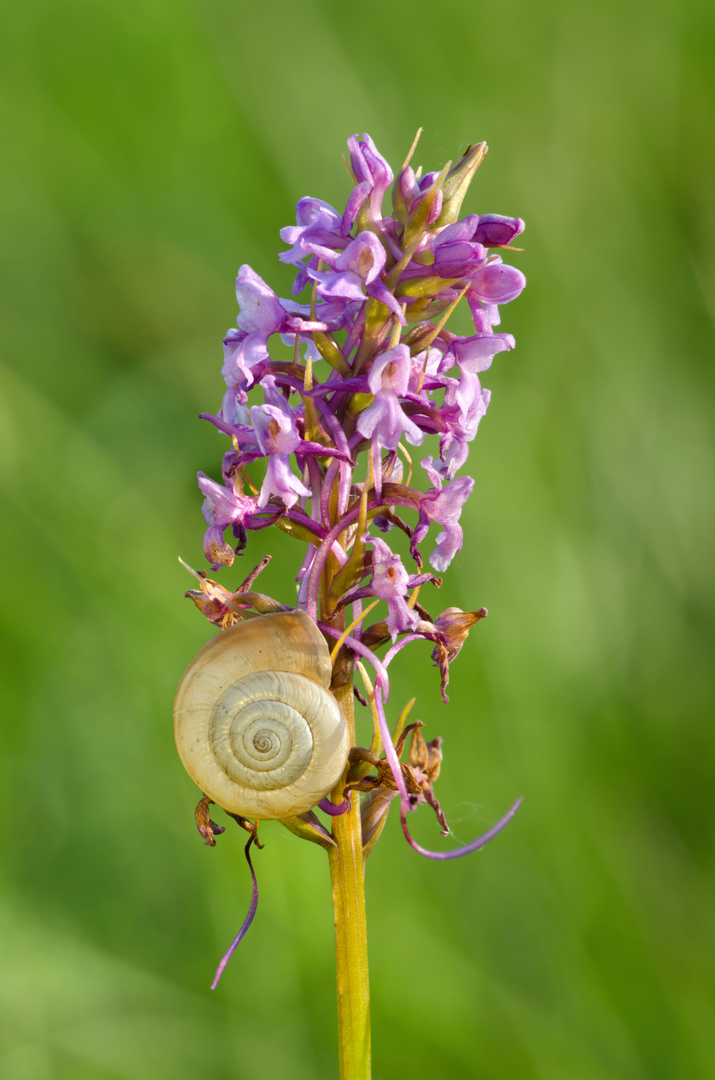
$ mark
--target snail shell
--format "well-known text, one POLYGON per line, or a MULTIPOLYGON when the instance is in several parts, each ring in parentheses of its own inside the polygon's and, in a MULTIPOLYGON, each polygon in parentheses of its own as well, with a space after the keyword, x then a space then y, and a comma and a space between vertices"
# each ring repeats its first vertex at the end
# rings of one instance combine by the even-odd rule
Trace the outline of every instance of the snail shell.
POLYGON ((267 614, 229 627, 210 640, 193 659, 179 684, 174 707, 174 726, 177 748, 184 767, 203 793, 227 811, 249 818, 282 818, 306 812, 335 786, 345 767, 349 748, 348 729, 340 707, 330 692, 331 666, 328 646, 313 620, 302 611, 267 614))

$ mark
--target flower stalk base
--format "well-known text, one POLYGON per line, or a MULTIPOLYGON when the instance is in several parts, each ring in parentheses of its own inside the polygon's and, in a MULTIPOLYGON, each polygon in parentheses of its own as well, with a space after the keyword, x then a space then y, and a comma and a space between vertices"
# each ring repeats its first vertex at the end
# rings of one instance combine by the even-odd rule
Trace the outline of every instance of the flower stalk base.
MULTIPOLYGON (((332 833, 337 846, 330 849, 329 854, 335 929, 340 1080, 369 1080, 371 1073, 371 1052, 366 914, 365 909, 364 867, 359 799, 354 796, 350 811, 333 819, 332 833)), ((352 745, 355 745, 355 731, 352 678, 347 685, 335 691, 335 695, 341 705, 351 732, 352 745)))

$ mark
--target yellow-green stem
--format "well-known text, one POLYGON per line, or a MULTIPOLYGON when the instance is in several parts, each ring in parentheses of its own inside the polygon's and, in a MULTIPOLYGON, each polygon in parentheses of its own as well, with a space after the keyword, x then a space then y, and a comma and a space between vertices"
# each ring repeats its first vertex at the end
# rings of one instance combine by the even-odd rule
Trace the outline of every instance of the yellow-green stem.
MULTIPOLYGON (((333 819, 333 835, 337 845, 329 853, 335 925, 340 1073, 340 1080, 369 1080, 371 1072, 368 963, 362 842, 359 799, 353 795, 353 805, 350 811, 333 819)), ((341 705, 350 730, 351 745, 355 745, 355 733, 352 665, 348 666, 347 658, 339 657, 336 672, 349 678, 345 684, 334 688, 335 695, 341 705)))

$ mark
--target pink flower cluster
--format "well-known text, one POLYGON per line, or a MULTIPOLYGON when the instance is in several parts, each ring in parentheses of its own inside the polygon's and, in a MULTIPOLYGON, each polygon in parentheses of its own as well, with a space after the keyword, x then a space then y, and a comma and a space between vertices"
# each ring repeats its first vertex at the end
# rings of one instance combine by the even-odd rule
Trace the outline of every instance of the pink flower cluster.
POLYGON ((354 185, 342 215, 323 200, 305 197, 297 203, 296 225, 280 230, 288 249, 278 257, 296 268, 294 299, 281 299, 247 264, 240 268, 236 284, 238 325, 225 336, 223 374, 227 388, 218 414, 205 417, 231 438, 232 445, 223 458, 221 484, 199 473, 207 529, 203 546, 211 566, 230 565, 246 544, 247 533, 280 522, 308 545, 299 573, 298 604, 318 619, 320 578, 330 555, 345 571, 342 590, 322 616, 371 596, 386 601, 388 637, 415 630, 420 612, 406 601, 410 590, 434 577, 424 573, 421 546, 433 524, 440 528, 428 557, 433 570, 442 573, 462 546, 461 511, 474 486, 471 477, 455 475, 463 466, 491 396, 479 380, 497 353, 514 347, 513 336, 498 331, 500 306, 519 295, 526 278, 498 254, 525 228, 520 218, 472 214, 459 219, 462 200, 487 147, 472 146, 454 167, 420 177, 407 161, 393 185, 393 172, 368 135, 348 139, 354 185), (388 534, 396 527, 407 535, 416 573, 410 575, 387 541, 367 533, 368 525, 388 534), (470 309, 475 333, 460 337, 446 329, 448 315, 463 296, 470 309), (421 463, 425 482, 415 487, 407 445, 418 448, 431 435, 433 450, 421 463), (398 517, 398 511, 415 511, 414 525, 398 517), (391 214, 382 207, 392 186, 391 214), (286 346, 281 356, 271 339, 286 346))

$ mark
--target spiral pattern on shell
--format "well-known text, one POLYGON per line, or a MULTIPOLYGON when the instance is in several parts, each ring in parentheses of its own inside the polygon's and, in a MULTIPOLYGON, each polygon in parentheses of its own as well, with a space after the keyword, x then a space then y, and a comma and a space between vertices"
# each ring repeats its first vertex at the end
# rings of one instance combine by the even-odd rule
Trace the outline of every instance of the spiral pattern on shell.
POLYGON ((180 683, 174 707, 175 739, 184 766, 201 791, 226 810, 249 818, 280 818, 302 813, 311 808, 335 786, 345 767, 349 746, 347 726, 339 706, 329 689, 331 675, 330 652, 315 623, 302 611, 264 615, 233 626, 208 642, 192 661, 180 683))

